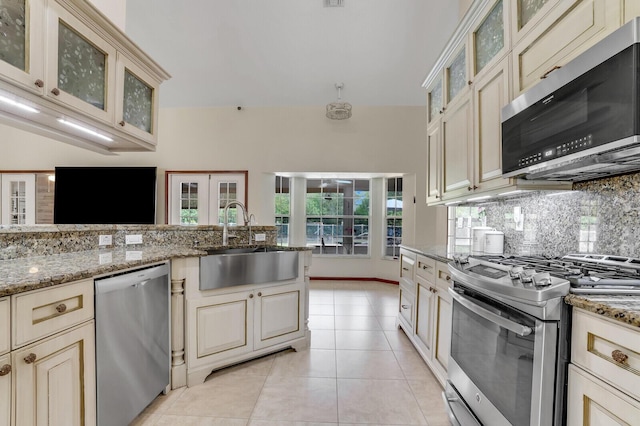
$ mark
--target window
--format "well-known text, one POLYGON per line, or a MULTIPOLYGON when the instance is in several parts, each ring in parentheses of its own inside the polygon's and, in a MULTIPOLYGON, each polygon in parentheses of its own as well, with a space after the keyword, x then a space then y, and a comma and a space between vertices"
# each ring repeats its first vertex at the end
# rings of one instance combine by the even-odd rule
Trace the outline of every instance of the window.
POLYGON ((486 219, 484 207, 460 206, 456 207, 449 207, 448 212, 448 253, 471 254, 472 240, 471 228, 478 226, 486 226, 486 219))
POLYGON ((352 179, 308 179, 306 193, 306 238, 307 246, 312 247, 314 254, 339 255, 369 255, 369 249, 370 183, 369 179, 352 179))
POLYGON ((288 246, 289 240, 289 234, 290 212, 291 205, 290 178, 281 176, 276 176, 275 185, 275 223, 277 230, 277 245, 288 246))
POLYGON ((402 210, 403 206, 402 195, 402 177, 395 177, 386 179, 386 224, 385 255, 389 257, 399 257, 399 246, 402 240, 402 210))

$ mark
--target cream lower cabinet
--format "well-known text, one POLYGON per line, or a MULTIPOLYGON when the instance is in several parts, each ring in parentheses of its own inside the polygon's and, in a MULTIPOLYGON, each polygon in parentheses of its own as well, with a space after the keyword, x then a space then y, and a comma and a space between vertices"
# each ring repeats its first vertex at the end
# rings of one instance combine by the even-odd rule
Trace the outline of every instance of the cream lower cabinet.
POLYGON ((569 370, 568 388, 567 425, 640 425, 640 328, 574 308, 572 326, 572 344, 571 364, 569 370))
POLYGON ((12 358, 15 380, 15 425, 64 425, 75 426, 95 424, 96 402, 94 323, 91 321, 69 331, 58 334, 53 337, 13 352, 12 358))
POLYGON ((447 290, 451 284, 446 263, 438 262, 430 258, 403 248, 401 252, 401 256, 415 259, 415 275, 414 280, 410 282, 405 278, 401 278, 399 295, 400 299, 400 307, 397 321, 397 325, 404 330, 409 339, 423 359, 443 386, 447 378, 448 359, 450 350, 451 334, 451 310, 452 300, 447 290), (409 286, 414 289, 413 292, 408 291, 409 286), (411 308, 402 310, 404 305, 411 308))
POLYGON ((10 354, 0 355, 0 426, 9 426, 11 421, 11 411, 12 367, 10 354))
POLYGON ((212 370, 269 353, 270 348, 278 349, 278 345, 286 346, 293 342, 292 346, 297 347, 304 344, 295 340, 305 339, 306 330, 305 283, 288 284, 257 287, 230 293, 205 295, 201 298, 187 301, 187 355, 188 361, 187 386, 202 383, 212 370))

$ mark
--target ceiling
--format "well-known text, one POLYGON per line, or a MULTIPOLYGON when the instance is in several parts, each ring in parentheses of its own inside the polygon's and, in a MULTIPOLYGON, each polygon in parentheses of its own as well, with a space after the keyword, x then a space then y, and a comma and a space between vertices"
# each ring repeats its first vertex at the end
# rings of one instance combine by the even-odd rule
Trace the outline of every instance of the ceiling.
POLYGON ((173 77, 162 85, 161 107, 255 106, 311 106, 324 105, 337 99, 336 83, 345 83, 340 97, 356 106, 421 106, 426 104, 426 96, 421 84, 455 28, 458 17, 458 1, 446 0, 343 0, 344 7, 325 7, 326 0, 190 0, 185 2, 173 0, 127 0, 126 19, 126 33, 173 77))

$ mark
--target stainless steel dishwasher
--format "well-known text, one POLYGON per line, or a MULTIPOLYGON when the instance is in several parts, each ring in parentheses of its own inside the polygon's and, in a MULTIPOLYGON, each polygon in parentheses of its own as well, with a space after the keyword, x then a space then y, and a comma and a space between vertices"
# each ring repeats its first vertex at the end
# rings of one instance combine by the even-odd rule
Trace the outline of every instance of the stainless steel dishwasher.
POLYGON ((168 263, 95 280, 96 365, 97 379, 97 425, 102 426, 127 426, 156 397, 167 389, 170 379, 170 348, 169 317, 170 305, 169 268, 168 263))

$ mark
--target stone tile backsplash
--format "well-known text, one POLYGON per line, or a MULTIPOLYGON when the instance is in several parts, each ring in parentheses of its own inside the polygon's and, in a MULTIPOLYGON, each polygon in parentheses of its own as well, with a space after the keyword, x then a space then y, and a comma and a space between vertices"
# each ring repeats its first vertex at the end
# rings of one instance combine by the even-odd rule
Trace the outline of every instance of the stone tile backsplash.
POLYGON ((640 173, 632 174, 574 184, 574 191, 547 194, 543 192, 495 202, 483 204, 486 216, 486 225, 505 232, 505 254, 540 254, 555 256, 578 252, 584 253, 612 254, 640 258, 640 173), (516 223, 518 207, 524 219, 522 224, 516 223))

